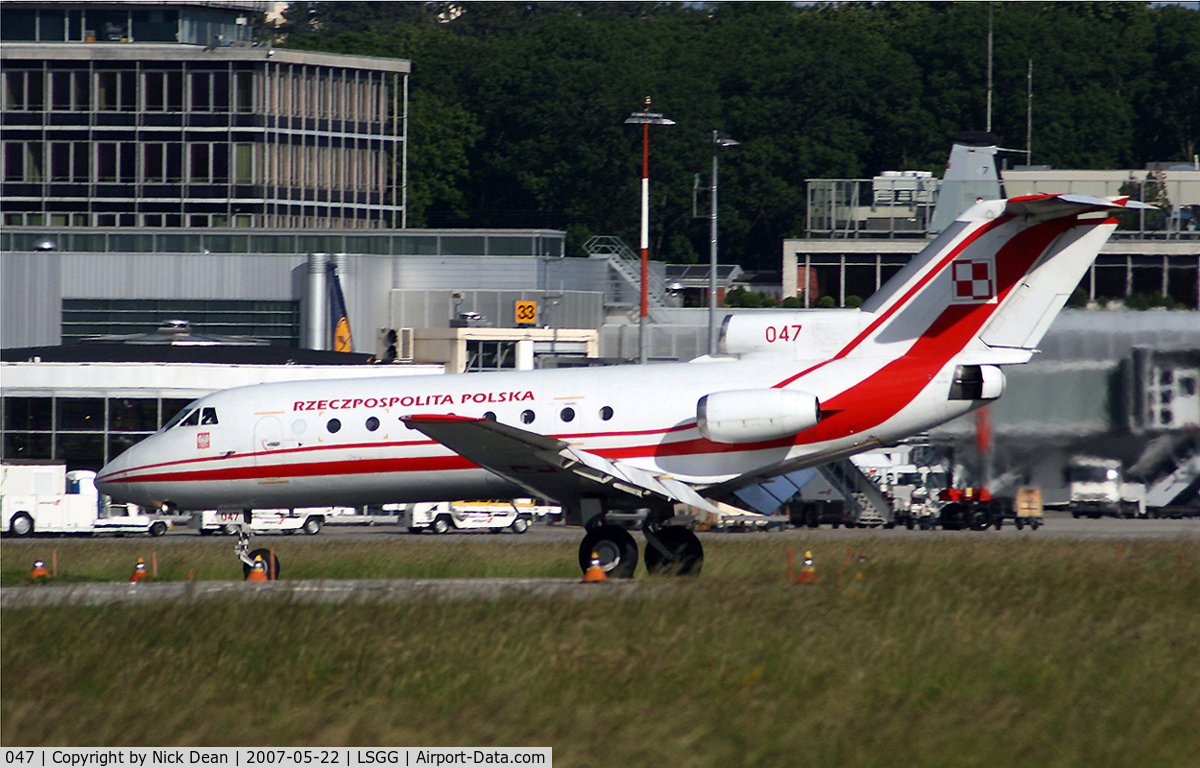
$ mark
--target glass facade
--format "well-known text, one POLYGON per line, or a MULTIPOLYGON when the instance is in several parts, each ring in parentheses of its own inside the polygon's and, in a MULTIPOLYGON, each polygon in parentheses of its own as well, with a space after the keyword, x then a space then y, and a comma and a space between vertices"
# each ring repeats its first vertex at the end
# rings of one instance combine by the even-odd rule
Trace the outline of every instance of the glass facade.
POLYGON ((300 307, 297 301, 237 300, 145 300, 123 299, 64 299, 62 313, 62 340, 64 344, 76 343, 98 335, 144 333, 171 319, 187 319, 195 333, 231 336, 248 336, 269 341, 273 346, 300 347, 300 307))
POLYGON ((3 130, 0 175, 4 227, 332 228, 374 229, 404 226, 406 77, 408 61, 276 50, 251 44, 251 16, 267 4, 244 3, 213 6, 174 4, 47 8, 6 2, 0 10, 0 34, 4 41, 0 90, 3 130))
POLYGON ((191 400, 172 398, 34 397, 7 397, 3 399, 0 431, 3 435, 1 459, 57 460, 66 462, 69 468, 97 470, 127 448, 154 432, 188 404, 191 400))

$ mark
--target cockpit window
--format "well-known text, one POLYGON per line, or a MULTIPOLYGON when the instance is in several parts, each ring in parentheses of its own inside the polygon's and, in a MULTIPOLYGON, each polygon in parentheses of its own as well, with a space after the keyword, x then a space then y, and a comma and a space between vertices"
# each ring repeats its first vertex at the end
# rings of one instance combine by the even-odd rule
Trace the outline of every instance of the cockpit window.
POLYGON ((195 409, 185 407, 167 422, 161 429, 164 431, 171 429, 179 424, 187 418, 196 413, 195 409))
POLYGON ((200 424, 205 425, 213 425, 218 424, 216 409, 207 407, 201 410, 200 424))
POLYGON ((188 413, 186 417, 180 422, 180 426, 195 426, 199 424, 200 414, 201 414, 200 409, 194 409, 188 413))

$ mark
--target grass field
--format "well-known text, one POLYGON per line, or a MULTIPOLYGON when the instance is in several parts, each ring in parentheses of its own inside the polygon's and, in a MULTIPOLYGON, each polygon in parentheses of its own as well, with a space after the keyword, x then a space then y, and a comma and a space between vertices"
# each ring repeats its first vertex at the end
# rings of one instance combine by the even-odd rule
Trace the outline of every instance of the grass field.
MULTIPOLYGON (((623 600, 517 599, 334 606, 255 601, 139 607, 4 610, 0 734, 3 745, 141 746, 208 745, 552 746, 556 766, 1197 766, 1200 753, 1200 556, 1194 539, 1127 542, 959 539, 813 541, 730 536, 709 539, 702 578, 659 582, 664 588, 623 600), (784 579, 787 545, 815 550, 820 583, 794 586, 784 579), (868 566, 846 565, 848 550, 867 552, 868 566)), ((283 577, 559 576, 576 579, 573 543, 514 544, 506 537, 475 536, 433 545, 421 536, 384 543, 312 543, 289 552, 283 577)), ((159 547, 160 578, 239 579, 227 540, 159 547)), ((60 548, 60 580, 126 580, 132 567, 128 543, 100 541, 60 548)), ((2 583, 9 588, 25 579, 32 550, 23 542, 0 545, 2 583)))

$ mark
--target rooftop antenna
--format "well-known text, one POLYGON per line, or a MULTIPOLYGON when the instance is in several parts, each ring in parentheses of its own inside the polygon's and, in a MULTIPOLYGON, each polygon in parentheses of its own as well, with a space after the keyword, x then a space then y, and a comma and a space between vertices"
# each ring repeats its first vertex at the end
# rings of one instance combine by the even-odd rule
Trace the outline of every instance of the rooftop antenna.
POLYGON ((1032 165, 1031 158, 1032 124, 1032 98, 1033 64, 1032 59, 1029 59, 1027 65, 1027 105, 1025 165, 1032 165))
POLYGON ((986 133, 992 133, 992 127, 993 70, 993 16, 994 4, 989 2, 988 7, 989 12, 988 17, 987 56, 986 110, 986 133))

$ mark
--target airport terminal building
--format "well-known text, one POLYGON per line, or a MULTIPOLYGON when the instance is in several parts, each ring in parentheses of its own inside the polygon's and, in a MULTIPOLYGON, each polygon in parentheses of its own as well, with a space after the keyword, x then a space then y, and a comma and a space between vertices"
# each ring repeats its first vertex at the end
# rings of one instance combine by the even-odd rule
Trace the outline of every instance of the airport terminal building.
MULTIPOLYGON (((510 369, 629 360, 638 358, 636 255, 614 238, 593 238, 580 253, 567 253, 566 233, 558 230, 427 230, 406 228, 408 60, 295 52, 256 43, 251 30, 271 3, 5 3, 0 8, 0 128, 0 345, 3 349, 3 458, 57 459, 93 469, 205 391, 255 380, 510 369), (196 357, 186 364, 148 353, 137 359, 95 360, 82 351, 90 338, 149 334, 166 320, 186 320, 195 333, 258 339, 277 351, 257 366, 196 357), (300 361, 300 352, 330 348, 329 294, 334 275, 342 291, 358 357, 300 361), (53 363, 45 349, 62 345, 74 355, 53 363)), ((1170 168, 1161 173, 1179 215, 1164 222, 1132 222, 1106 248, 1081 288, 1092 309, 1063 313, 1033 364, 1010 371, 1009 394, 992 409, 1000 472, 1030 465, 1030 448, 1049 445, 1064 455, 1088 445, 1131 462, 1160 434, 1195 434, 1200 343, 1200 236, 1188 211, 1200 212, 1200 170, 1170 168), (1167 294, 1181 309, 1135 312, 1119 309, 1142 294, 1167 294)), ((871 293, 927 242, 939 180, 902 176, 809 182, 809 236, 783 242, 779 291, 813 306, 844 306, 871 293)), ((652 263, 647 357, 655 361, 690 359, 708 352, 708 311, 682 308, 680 293, 703 281, 652 263)), ((965 421, 943 427, 943 437, 970 446, 973 427, 965 421)), ((1070 181, 1011 176, 1035 192, 1070 181)), ((742 279, 738 267, 722 266, 719 291, 742 279)))

